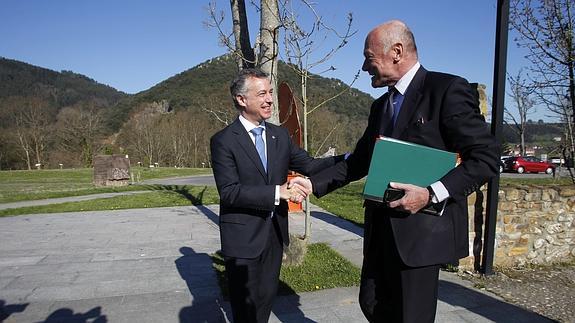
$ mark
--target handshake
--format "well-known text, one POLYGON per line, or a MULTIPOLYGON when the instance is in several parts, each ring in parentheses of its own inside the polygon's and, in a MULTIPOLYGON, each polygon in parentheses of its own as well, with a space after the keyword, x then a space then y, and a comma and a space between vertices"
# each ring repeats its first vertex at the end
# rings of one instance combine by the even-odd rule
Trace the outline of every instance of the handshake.
POLYGON ((302 177, 296 177, 291 179, 287 182, 280 186, 280 198, 284 200, 288 200, 296 203, 300 203, 311 193, 313 189, 311 181, 309 179, 302 177))

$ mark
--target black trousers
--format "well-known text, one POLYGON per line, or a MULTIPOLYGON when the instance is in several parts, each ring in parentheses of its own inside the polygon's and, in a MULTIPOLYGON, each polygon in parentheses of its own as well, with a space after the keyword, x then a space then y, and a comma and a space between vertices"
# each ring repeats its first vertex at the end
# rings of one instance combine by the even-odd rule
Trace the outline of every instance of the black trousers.
POLYGON ((410 267, 404 264, 398 253, 389 217, 384 214, 375 214, 370 220, 372 227, 370 231, 370 242, 366 246, 362 270, 359 300, 361 308, 369 322, 415 322, 419 323, 434 322, 435 318, 437 301, 439 265, 420 267, 410 267))
POLYGON ((262 253, 259 257, 251 259, 225 257, 225 263, 226 275, 227 275, 230 300, 233 316, 233 321, 237 323, 252 322, 268 322, 274 299, 277 293, 281 265, 283 253, 283 242, 281 241, 279 229, 275 220, 271 223, 268 242, 262 253))

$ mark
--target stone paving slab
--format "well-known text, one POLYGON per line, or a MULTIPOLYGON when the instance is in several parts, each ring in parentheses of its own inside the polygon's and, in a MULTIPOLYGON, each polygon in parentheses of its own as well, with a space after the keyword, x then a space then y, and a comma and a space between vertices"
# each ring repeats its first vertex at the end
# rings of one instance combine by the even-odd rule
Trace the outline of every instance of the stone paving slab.
MULTIPOLYGON (((0 321, 9 322, 91 322, 98 320, 112 322, 228 322, 231 315, 229 303, 223 300, 209 255, 219 249, 218 206, 163 208, 33 215, 0 218, 0 321)), ((437 322, 547 322, 547 319, 504 302, 495 296, 476 290, 453 274, 441 273, 437 322)), ((325 290, 277 297, 270 322, 365 322, 357 301, 358 287, 325 290)), ((357 265, 361 265, 362 229, 314 207, 312 223, 312 242, 326 242, 357 265)), ((290 222, 292 233, 303 233, 304 219, 302 215, 292 213, 290 222)))

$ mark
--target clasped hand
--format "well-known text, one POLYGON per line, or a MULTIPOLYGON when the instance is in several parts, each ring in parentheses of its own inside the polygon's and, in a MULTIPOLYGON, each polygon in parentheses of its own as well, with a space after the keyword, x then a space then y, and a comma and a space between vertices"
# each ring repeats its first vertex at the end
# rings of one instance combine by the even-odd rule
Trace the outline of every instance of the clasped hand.
POLYGON ((280 197, 285 200, 289 200, 295 203, 300 203, 311 193, 313 189, 311 181, 309 179, 302 177, 296 177, 291 179, 287 182, 280 186, 280 197))

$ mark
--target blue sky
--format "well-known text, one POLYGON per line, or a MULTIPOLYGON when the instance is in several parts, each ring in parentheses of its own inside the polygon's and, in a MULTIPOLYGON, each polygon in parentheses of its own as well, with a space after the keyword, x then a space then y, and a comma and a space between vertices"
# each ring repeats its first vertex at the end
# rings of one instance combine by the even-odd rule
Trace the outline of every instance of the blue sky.
MULTIPOLYGON (((165 1, 133 0, 54 0, 3 0, 0 15, 0 56, 59 71, 70 70, 128 93, 137 93, 211 58, 225 53, 226 49, 218 44, 217 31, 203 26, 208 19, 208 0, 175 0, 165 1)), ((316 0, 316 10, 331 27, 343 31, 347 13, 352 12, 354 19, 352 28, 358 31, 348 44, 324 66, 334 65, 338 70, 322 75, 350 82, 361 67, 364 37, 374 26, 391 19, 400 19, 406 22, 415 34, 421 63, 428 69, 461 75, 470 81, 487 84, 489 96, 492 90, 496 11, 496 0, 471 1, 453 0, 424 1, 420 0, 387 1, 381 0, 316 0)), ((513 74, 525 61, 511 40, 509 46, 508 71, 513 74)), ((384 93, 385 89, 371 89, 368 75, 363 72, 353 86, 376 97, 384 93)), ((256 35, 260 15, 249 8, 248 17, 253 23, 250 30, 252 40, 256 35)), ((216 5, 230 18, 229 0, 217 0, 216 5)), ((538 111, 531 119, 545 118, 543 111, 538 111)), ((332 37, 325 42, 324 49, 330 49, 332 37)), ((226 20, 226 29, 231 24, 226 20)), ((316 72, 324 69, 319 67, 316 72)))

